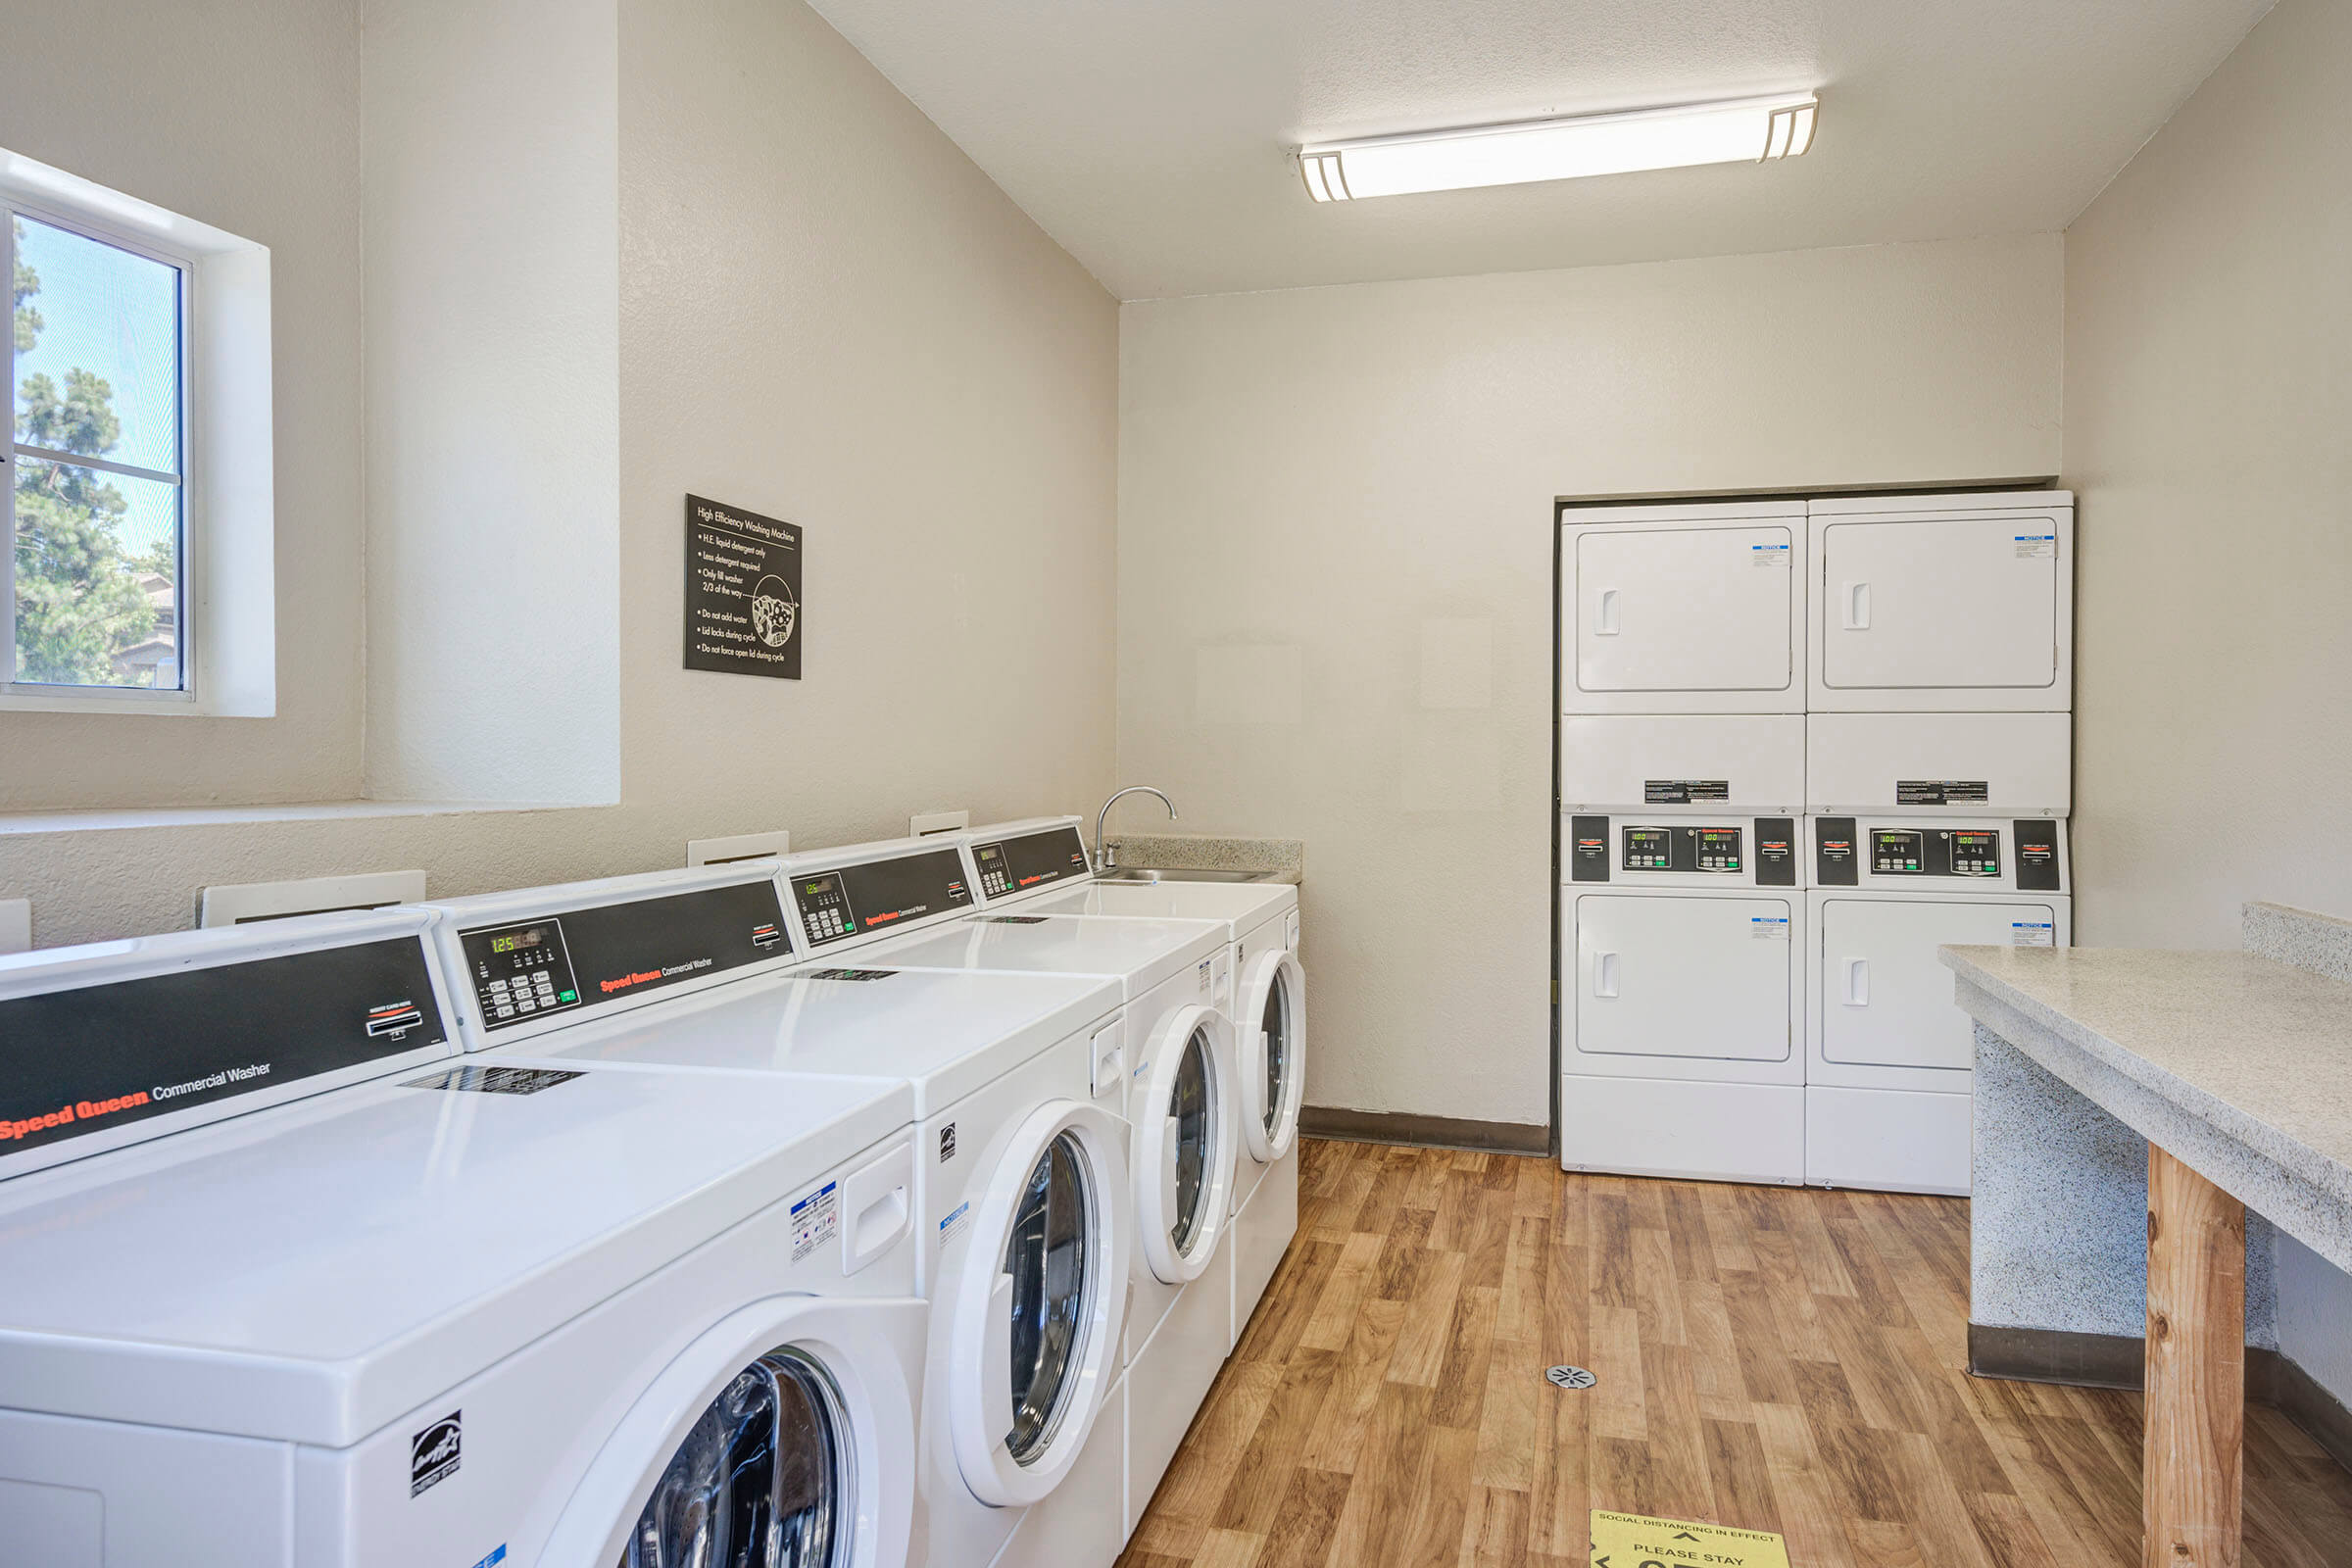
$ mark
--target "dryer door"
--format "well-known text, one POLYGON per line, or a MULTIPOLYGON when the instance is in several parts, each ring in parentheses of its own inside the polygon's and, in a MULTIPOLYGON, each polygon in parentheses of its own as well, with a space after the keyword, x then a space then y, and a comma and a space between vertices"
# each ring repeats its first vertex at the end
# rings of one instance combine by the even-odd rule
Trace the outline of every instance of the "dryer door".
POLYGON ((940 1295, 938 1309, 952 1312, 947 1399, 952 1443, 958 1469, 974 1496, 993 1506, 1031 1505, 1048 1495, 1076 1461, 1118 1366, 1130 1265, 1124 1125, 1102 1108, 1058 1099, 1032 1112, 1007 1139, 985 1188, 973 1199, 975 1228, 964 1269, 940 1295))
POLYGON ((1967 1070, 1974 1065, 1974 1024, 1954 999, 1953 974, 1936 959, 1939 945, 2010 945, 2018 927, 2054 929, 2056 916, 2048 904, 1838 900, 1825 901, 1821 917, 1822 1053, 1826 1061, 1848 1064, 1967 1070))
POLYGON ((1582 1054, 1782 1061, 1790 1054, 1789 1005, 1794 961, 1788 937, 1793 909, 1788 901, 1764 897, 1675 897, 1631 895, 1583 895, 1572 900, 1577 967, 1574 1051, 1582 1054))
POLYGON ((594 1460, 554 1529, 541 1560, 648 1568, 722 1563, 749 1568, 904 1568, 912 1511, 913 1398, 928 1308, 920 1301, 784 1297, 747 1305, 720 1322, 672 1361, 637 1400, 594 1460))
POLYGON ((1583 693, 1685 692, 1788 692, 1796 686, 1796 632, 1791 568, 1795 532, 1786 521, 1753 525, 1645 529, 1598 529, 1572 535, 1574 690, 1583 693))
POLYGON ((1251 958, 1241 982, 1236 1028, 1240 1058, 1241 1127, 1250 1157, 1264 1165, 1285 1158, 1295 1142, 1302 1094, 1306 1020, 1303 970, 1291 951, 1270 951, 1251 958))
POLYGON ((1196 1004, 1178 1008, 1155 1025, 1144 1063, 1135 1071, 1129 1110, 1135 1126, 1135 1179, 1139 1244, 1154 1276, 1166 1284, 1188 1283, 1207 1268, 1230 1212, 1241 1110, 1232 1026, 1221 1012, 1196 1004))

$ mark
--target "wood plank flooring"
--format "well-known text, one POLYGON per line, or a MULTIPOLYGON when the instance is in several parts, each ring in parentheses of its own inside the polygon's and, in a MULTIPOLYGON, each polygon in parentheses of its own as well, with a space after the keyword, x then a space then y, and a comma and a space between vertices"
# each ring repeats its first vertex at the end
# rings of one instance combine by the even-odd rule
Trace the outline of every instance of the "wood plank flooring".
MULTIPOLYGON (((1968 1207, 1953 1199, 1568 1176, 1543 1158, 1302 1141, 1300 1234, 1122 1557, 1122 1568, 1585 1567, 1591 1507, 1692 1518, 1786 1534, 1794 1568, 2133 1568, 2139 1561, 2139 1396, 1970 1378, 1966 1371, 1968 1207), (1542 1371, 1561 1362, 1592 1368, 1600 1382, 1581 1394, 1552 1389, 1542 1371)), ((2284 1417, 2260 1406, 2246 1412, 2246 1568, 2352 1565, 2352 1480, 2284 1417)))

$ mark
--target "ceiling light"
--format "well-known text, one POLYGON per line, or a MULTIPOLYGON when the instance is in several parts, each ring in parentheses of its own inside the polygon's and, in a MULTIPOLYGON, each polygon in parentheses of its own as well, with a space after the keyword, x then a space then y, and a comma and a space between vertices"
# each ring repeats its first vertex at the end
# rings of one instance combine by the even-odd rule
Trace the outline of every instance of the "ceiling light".
POLYGON ((1759 162, 1804 154, 1812 143, 1819 103, 1814 93, 1800 93, 1678 107, 1396 135, 1306 146, 1297 155, 1308 192, 1318 202, 1529 182, 1728 162, 1759 162))

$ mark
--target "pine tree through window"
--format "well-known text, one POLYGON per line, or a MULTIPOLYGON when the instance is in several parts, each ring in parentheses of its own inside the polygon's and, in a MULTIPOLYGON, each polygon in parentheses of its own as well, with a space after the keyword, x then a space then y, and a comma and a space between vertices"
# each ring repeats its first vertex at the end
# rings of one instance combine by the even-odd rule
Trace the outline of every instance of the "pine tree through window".
POLYGON ((186 353, 188 275, 184 266, 88 233, 46 215, 4 205, 13 320, 6 353, 13 406, 13 441, 1 522, 9 545, 0 582, 0 688, 186 691, 186 353))

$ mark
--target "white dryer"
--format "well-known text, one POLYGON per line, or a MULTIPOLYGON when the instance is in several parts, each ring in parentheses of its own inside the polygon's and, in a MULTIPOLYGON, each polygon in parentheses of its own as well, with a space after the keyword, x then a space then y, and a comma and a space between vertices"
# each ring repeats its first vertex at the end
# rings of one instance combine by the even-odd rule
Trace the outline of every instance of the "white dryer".
POLYGON ((1801 935, 1805 915, 1796 819, 1638 807, 1622 814, 1573 813, 1564 833, 1560 914, 1561 1138, 1563 1167, 1697 1179, 1795 1183, 1804 1180, 1801 935))
POLYGON ((1305 1073, 1306 1032, 1305 981, 1298 955, 1301 931, 1297 887, 1279 883, 1233 884, 1184 880, 1180 872, 1154 884, 1096 880, 1088 870, 1076 816, 1001 824, 974 830, 968 837, 990 909, 1015 905, 1033 913, 1218 920, 1227 924, 1234 985, 1229 1014, 1235 1024, 1243 1138, 1237 1161, 1232 1238, 1232 1342, 1236 1345, 1296 1234, 1298 1210, 1298 1129, 1305 1073), (1029 890, 995 894, 989 888, 1018 884, 1029 890))
MULTIPOLYGON (((982 912, 938 927, 853 946, 858 920, 835 942, 861 965, 1098 976, 1117 981, 1126 1001, 1126 1067, 1135 1239, 1127 1327, 1125 1498, 1122 1539, 1139 1518, 1230 1348, 1231 1284, 1215 1267, 1232 1255, 1219 1246, 1230 1223, 1241 1100, 1231 1023, 1217 1002, 1231 975, 1226 927, 1218 922, 982 912)), ((857 911, 857 877, 882 858, 932 853, 934 845, 901 846, 855 852, 868 858, 828 868, 813 858, 796 857, 787 867, 804 928, 845 896, 857 911)))
POLYGON ((1814 1184, 1961 1194, 1971 1191, 1974 1037, 1970 1018, 1955 1003, 1951 975, 1936 959, 1939 945, 2070 946, 2071 902, 2065 822, 2055 819, 1888 815, 1812 817, 1815 889, 1808 895, 1806 1175, 1814 1184))
POLYGON ((2071 710, 2074 505, 2070 491, 1830 498, 1810 502, 1809 708, 1816 712, 1942 712, 2063 711, 2071 710))
MULTIPOLYGON (((1106 1566, 1120 1546, 1121 1412, 1105 1399, 1121 1369, 1129 1240, 1120 986, 1104 978, 853 967, 827 962, 705 991, 654 1011, 596 1017, 602 1004, 570 1013, 515 1048, 542 1061, 725 1077, 889 1077, 912 1089, 917 1289, 933 1305, 917 1452, 894 1455, 917 1476, 916 1561, 944 1568, 988 1568, 1030 1507, 1062 1487, 1110 1489, 1091 1509, 1092 1552, 1106 1566), (1106 1417, 1107 1443, 1090 1441, 1106 1417)), ((444 906, 455 930, 499 932, 587 922, 625 952, 687 940, 701 899, 676 897, 666 878, 626 878, 444 906)), ((964 879, 955 846, 858 846, 842 865, 804 856, 793 870, 830 896, 801 915, 829 938, 842 908, 889 910, 915 925, 952 915, 964 879)), ((470 1036, 484 1023, 470 998, 460 1004, 470 1036)), ((727 930, 723 902, 708 923, 727 930)))
POLYGON ((907 1465, 927 1309, 911 1291, 909 1091, 890 1081, 586 1070, 527 1060, 435 1061, 454 1050, 450 994, 430 959, 428 913, 400 910, 155 938, 0 959, 0 1087, 59 1105, 16 1138, 6 1170, 65 1157, 0 1184, 0 1526, 14 1553, 53 1568, 405 1568, 423 1563, 846 1563, 902 1568, 914 1505, 907 1465), (280 1090, 341 1079, 340 1087, 248 1112, 280 1090), (169 1135, 110 1149, 130 1128, 169 1135))
POLYGON ((1806 708, 1803 624, 1807 543, 1803 501, 1560 508, 1560 690, 1564 714, 1802 714, 1806 708))

